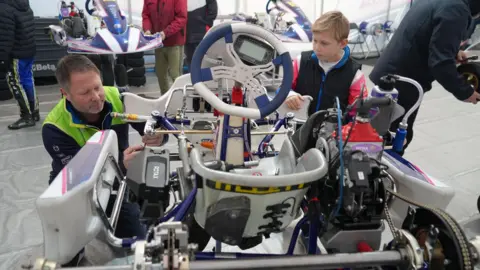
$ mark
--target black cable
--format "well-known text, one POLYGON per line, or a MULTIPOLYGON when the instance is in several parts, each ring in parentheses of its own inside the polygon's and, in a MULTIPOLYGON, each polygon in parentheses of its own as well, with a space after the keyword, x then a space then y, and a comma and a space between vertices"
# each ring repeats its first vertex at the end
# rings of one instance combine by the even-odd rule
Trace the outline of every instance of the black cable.
MULTIPOLYGON (((365 87, 366 86, 363 86, 359 97, 351 106, 349 106, 344 114, 344 117, 354 108, 359 106, 356 106, 357 102, 363 102, 364 98, 363 98, 365 87)), ((356 113, 352 121, 353 121, 352 125, 347 135, 346 139, 344 143, 344 146, 346 146, 349 140, 353 129, 354 129, 355 123, 356 123, 357 113, 356 113)), ((338 162, 338 159, 340 154, 338 152, 331 160, 330 164, 330 168, 338 162)))

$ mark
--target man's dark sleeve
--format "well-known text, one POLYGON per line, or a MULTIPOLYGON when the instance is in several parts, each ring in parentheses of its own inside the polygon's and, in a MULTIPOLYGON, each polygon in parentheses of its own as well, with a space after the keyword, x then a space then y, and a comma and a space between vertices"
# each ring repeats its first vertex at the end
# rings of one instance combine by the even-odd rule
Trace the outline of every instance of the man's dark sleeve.
POLYGON ((473 89, 459 74, 456 69, 456 57, 459 51, 460 45, 468 26, 468 20, 469 12, 463 4, 453 4, 433 15, 433 23, 434 27, 431 38, 429 48, 429 55, 428 59, 430 71, 434 77, 444 88, 455 96, 458 100, 465 100, 473 94, 473 89))
POLYGON ((207 0, 207 8, 206 21, 208 26, 211 27, 213 26, 214 21, 216 18, 218 14, 218 8, 217 1, 215 0, 207 0))
POLYGON ((12 49, 14 43, 15 37, 15 18, 13 13, 10 8, 5 5, 0 5, 0 24, 2 25, 0 31, 0 73, 7 72, 9 64, 10 58, 10 53, 12 49))
POLYGON ((45 148, 52 158, 52 170, 50 173, 49 185, 53 181, 58 174, 78 152, 81 148, 74 139, 67 135, 62 131, 53 125, 49 124, 45 124, 42 128, 42 137, 43 143, 45 148))

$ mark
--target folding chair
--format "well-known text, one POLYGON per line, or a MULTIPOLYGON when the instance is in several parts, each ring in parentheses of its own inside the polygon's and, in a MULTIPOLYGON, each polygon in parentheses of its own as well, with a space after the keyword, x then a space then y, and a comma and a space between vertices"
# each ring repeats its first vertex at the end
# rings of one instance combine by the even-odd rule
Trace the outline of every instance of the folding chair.
POLYGON ((394 30, 392 26, 394 22, 389 20, 384 23, 383 28, 386 38, 384 43, 382 51, 385 48, 390 41, 390 39, 394 32, 394 30))
POLYGON ((353 47, 351 50, 352 54, 352 58, 356 46, 359 45, 362 52, 364 58, 366 58, 366 56, 365 52, 363 48, 363 44, 366 44, 368 51, 369 51, 368 43, 367 45, 366 42, 365 36, 361 33, 359 26, 355 23, 350 23, 350 35, 355 35, 356 33, 356 38, 352 39, 349 39, 348 42, 349 45, 353 45, 353 47))
MULTIPOLYGON (((367 48, 369 48, 367 41, 368 37, 370 36, 372 41, 373 41, 375 49, 377 52, 378 56, 380 55, 380 51, 377 44, 377 37, 383 34, 383 25, 378 23, 369 23, 364 21, 360 24, 359 29, 360 27, 360 31, 364 36, 365 41, 366 39, 367 48)), ((371 51, 372 50, 368 49, 368 51, 367 55, 365 59, 370 55, 371 51)))

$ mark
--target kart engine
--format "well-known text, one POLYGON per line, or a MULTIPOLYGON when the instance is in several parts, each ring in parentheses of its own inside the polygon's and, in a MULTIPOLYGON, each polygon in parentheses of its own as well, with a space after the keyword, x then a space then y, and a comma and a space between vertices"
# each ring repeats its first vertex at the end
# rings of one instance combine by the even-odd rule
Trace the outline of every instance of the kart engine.
POLYGON ((382 128, 388 126, 381 123, 374 128, 370 120, 370 110, 374 107, 385 107, 394 106, 394 102, 387 98, 373 98, 365 100, 359 100, 356 105, 357 113, 350 123, 343 125, 348 113, 339 116, 336 109, 321 111, 312 116, 295 134, 293 140, 298 142, 302 140, 302 134, 312 134, 309 138, 300 143, 300 148, 307 149, 313 147, 322 150, 329 164, 329 172, 324 180, 319 182, 316 188, 309 191, 309 197, 319 201, 315 209, 320 213, 320 218, 323 222, 319 234, 326 249, 332 252, 358 252, 356 243, 364 239, 374 249, 379 249, 381 242, 381 236, 383 229, 384 210, 390 199, 385 187, 391 188, 392 181, 380 161, 383 153, 383 140, 379 134, 388 133, 382 128))

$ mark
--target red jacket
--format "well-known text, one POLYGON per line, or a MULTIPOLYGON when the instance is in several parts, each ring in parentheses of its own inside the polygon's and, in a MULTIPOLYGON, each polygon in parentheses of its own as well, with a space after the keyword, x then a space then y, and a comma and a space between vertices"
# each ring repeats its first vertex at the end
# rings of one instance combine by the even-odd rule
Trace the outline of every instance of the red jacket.
POLYGON ((164 46, 168 47, 173 46, 184 45, 186 38, 187 8, 187 0, 144 0, 144 5, 142 13, 142 22, 144 31, 150 31, 151 33, 155 33, 163 31, 165 35, 164 46))

